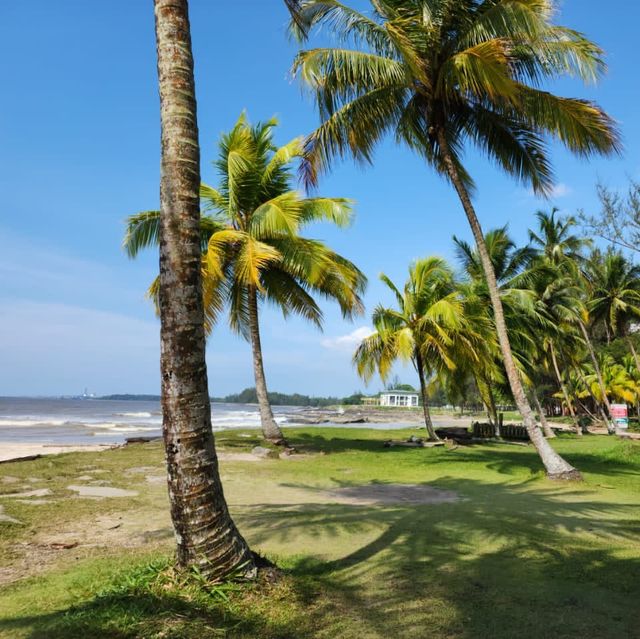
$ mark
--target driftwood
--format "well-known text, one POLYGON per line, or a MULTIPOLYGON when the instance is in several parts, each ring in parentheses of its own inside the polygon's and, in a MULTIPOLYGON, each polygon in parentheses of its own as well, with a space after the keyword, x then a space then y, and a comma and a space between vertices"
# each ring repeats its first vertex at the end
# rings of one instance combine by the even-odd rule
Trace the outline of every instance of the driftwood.
POLYGON ((421 448, 428 447, 440 446, 444 445, 444 441, 425 441, 421 438, 418 438, 412 435, 408 440, 404 441, 388 440, 383 444, 385 448, 400 447, 417 447, 421 448))
POLYGON ((125 439, 125 445, 142 443, 146 443, 163 440, 161 436, 157 436, 149 437, 142 436, 138 437, 129 437, 125 439))

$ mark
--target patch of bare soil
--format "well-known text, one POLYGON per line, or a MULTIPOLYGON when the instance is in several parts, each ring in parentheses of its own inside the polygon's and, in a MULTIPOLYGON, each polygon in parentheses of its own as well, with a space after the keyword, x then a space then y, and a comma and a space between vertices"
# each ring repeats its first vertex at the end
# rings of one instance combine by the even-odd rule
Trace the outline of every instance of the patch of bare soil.
POLYGON ((42 573, 55 563, 79 559, 88 555, 95 548, 114 550, 130 548, 149 547, 157 543, 163 543, 174 535, 167 515, 163 512, 160 516, 153 512, 122 512, 71 522, 68 528, 55 531, 48 530, 37 533, 29 540, 17 543, 13 548, 17 559, 12 565, 0 567, 0 586, 28 577, 42 573))
POLYGON ((217 456, 220 461, 252 461, 250 462, 262 461, 262 458, 251 453, 220 452, 218 451, 217 456))
POLYGON ((138 491, 126 490, 108 486, 98 485, 93 485, 89 486, 85 485, 68 485, 68 489, 77 493, 79 497, 107 498, 109 497, 113 498, 126 497, 134 497, 138 495, 138 491))
POLYGON ((340 503, 359 505, 408 505, 437 504, 457 501, 460 497, 453 491, 443 490, 426 485, 416 484, 373 484, 340 488, 325 493, 340 503))

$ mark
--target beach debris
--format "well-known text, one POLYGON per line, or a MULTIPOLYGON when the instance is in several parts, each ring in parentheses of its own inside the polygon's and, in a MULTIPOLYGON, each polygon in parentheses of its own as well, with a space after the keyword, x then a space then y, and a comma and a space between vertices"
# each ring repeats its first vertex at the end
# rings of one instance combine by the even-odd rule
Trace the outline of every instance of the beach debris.
POLYGON ((8 493, 0 494, 0 498, 21 498, 40 497, 44 497, 52 494, 52 490, 45 488, 37 489, 25 491, 17 493, 8 493))
POLYGON ((417 437, 413 435, 404 441, 388 440, 383 443, 384 448, 401 447, 418 447, 422 448, 426 447, 443 446, 445 441, 426 441, 422 438, 417 437))
POLYGON ((93 485, 89 486, 85 485, 68 485, 67 489, 78 493, 78 497, 93 497, 98 498, 121 497, 134 497, 140 494, 136 491, 128 490, 107 486, 97 486, 93 485))
POLYGON ((18 520, 8 515, 4 514, 4 508, 1 504, 0 507, 0 522, 14 523, 18 524, 23 523, 18 520))
POLYGON ((148 443, 162 440, 162 436, 153 436, 149 437, 143 436, 139 436, 137 437, 129 437, 125 438, 125 445, 144 443, 148 443))
POLYGON ((264 459, 272 458, 273 459, 278 459, 280 454, 278 451, 260 446, 257 446, 252 449, 251 453, 255 456, 264 459))
POLYGON ((48 547, 55 550, 70 549, 77 547, 80 543, 77 541, 73 541, 71 542, 52 542, 48 544, 48 547))

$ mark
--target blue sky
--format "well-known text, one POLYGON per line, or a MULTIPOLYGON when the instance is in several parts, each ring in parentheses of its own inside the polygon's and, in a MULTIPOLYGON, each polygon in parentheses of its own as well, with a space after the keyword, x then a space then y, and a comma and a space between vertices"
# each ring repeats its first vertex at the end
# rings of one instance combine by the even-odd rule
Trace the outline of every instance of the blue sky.
MULTIPOLYGON (((0 395, 72 394, 86 387, 95 392, 158 392, 158 324, 143 292, 157 271, 157 256, 151 252, 131 263, 119 248, 126 215, 158 206, 159 128, 152 4, 149 0, 113 0, 101 3, 82 0, 0 0, 0 56, 4 89, 0 113, 0 395)), ((296 48, 285 36, 286 14, 280 0, 233 2, 190 0, 204 181, 216 182, 211 165, 219 133, 229 128, 244 108, 253 120, 279 116, 278 142, 309 132, 318 121, 313 106, 287 74, 296 48)), ((553 154, 558 184, 552 202, 539 201, 469 149, 468 165, 479 186, 475 201, 485 229, 508 223, 514 238, 524 241, 535 210, 555 205, 567 212, 597 207, 593 189, 598 178, 615 189, 640 172, 638 104, 637 36, 640 8, 627 0, 611 0, 604 13, 600 1, 562 2, 558 21, 588 34, 607 51, 609 73, 596 88, 565 80, 553 88, 565 94, 597 99, 620 124, 626 148, 623 157, 582 161, 556 147, 553 154)), ((451 188, 408 152, 386 143, 377 150, 375 166, 364 169, 347 162, 336 164, 334 172, 321 182, 321 194, 352 197, 357 201, 357 221, 348 231, 319 226, 312 233, 356 262, 368 274, 367 315, 378 301, 390 301, 376 275, 382 271, 402 283, 410 260, 429 254, 452 257, 452 234, 471 239, 461 208, 451 188)), ((324 334, 298 320, 285 321, 271 308, 263 313, 263 342, 268 381, 274 391, 345 395, 362 386, 349 363, 355 339, 370 324, 367 316, 348 324, 330 304, 323 304, 326 320, 324 334)), ((219 396, 252 385, 249 346, 221 326, 209 341, 208 357, 211 392, 219 396)), ((413 383, 410 370, 400 376, 413 383)))

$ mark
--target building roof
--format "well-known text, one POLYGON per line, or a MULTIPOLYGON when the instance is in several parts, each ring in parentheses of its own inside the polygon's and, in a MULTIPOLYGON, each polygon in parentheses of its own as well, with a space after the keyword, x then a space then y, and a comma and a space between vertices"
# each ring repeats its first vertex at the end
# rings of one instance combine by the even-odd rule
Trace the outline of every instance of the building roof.
POLYGON ((419 395, 419 393, 415 391, 393 390, 386 390, 388 391, 383 391, 379 394, 382 395, 391 395, 389 394, 398 395, 419 395))

